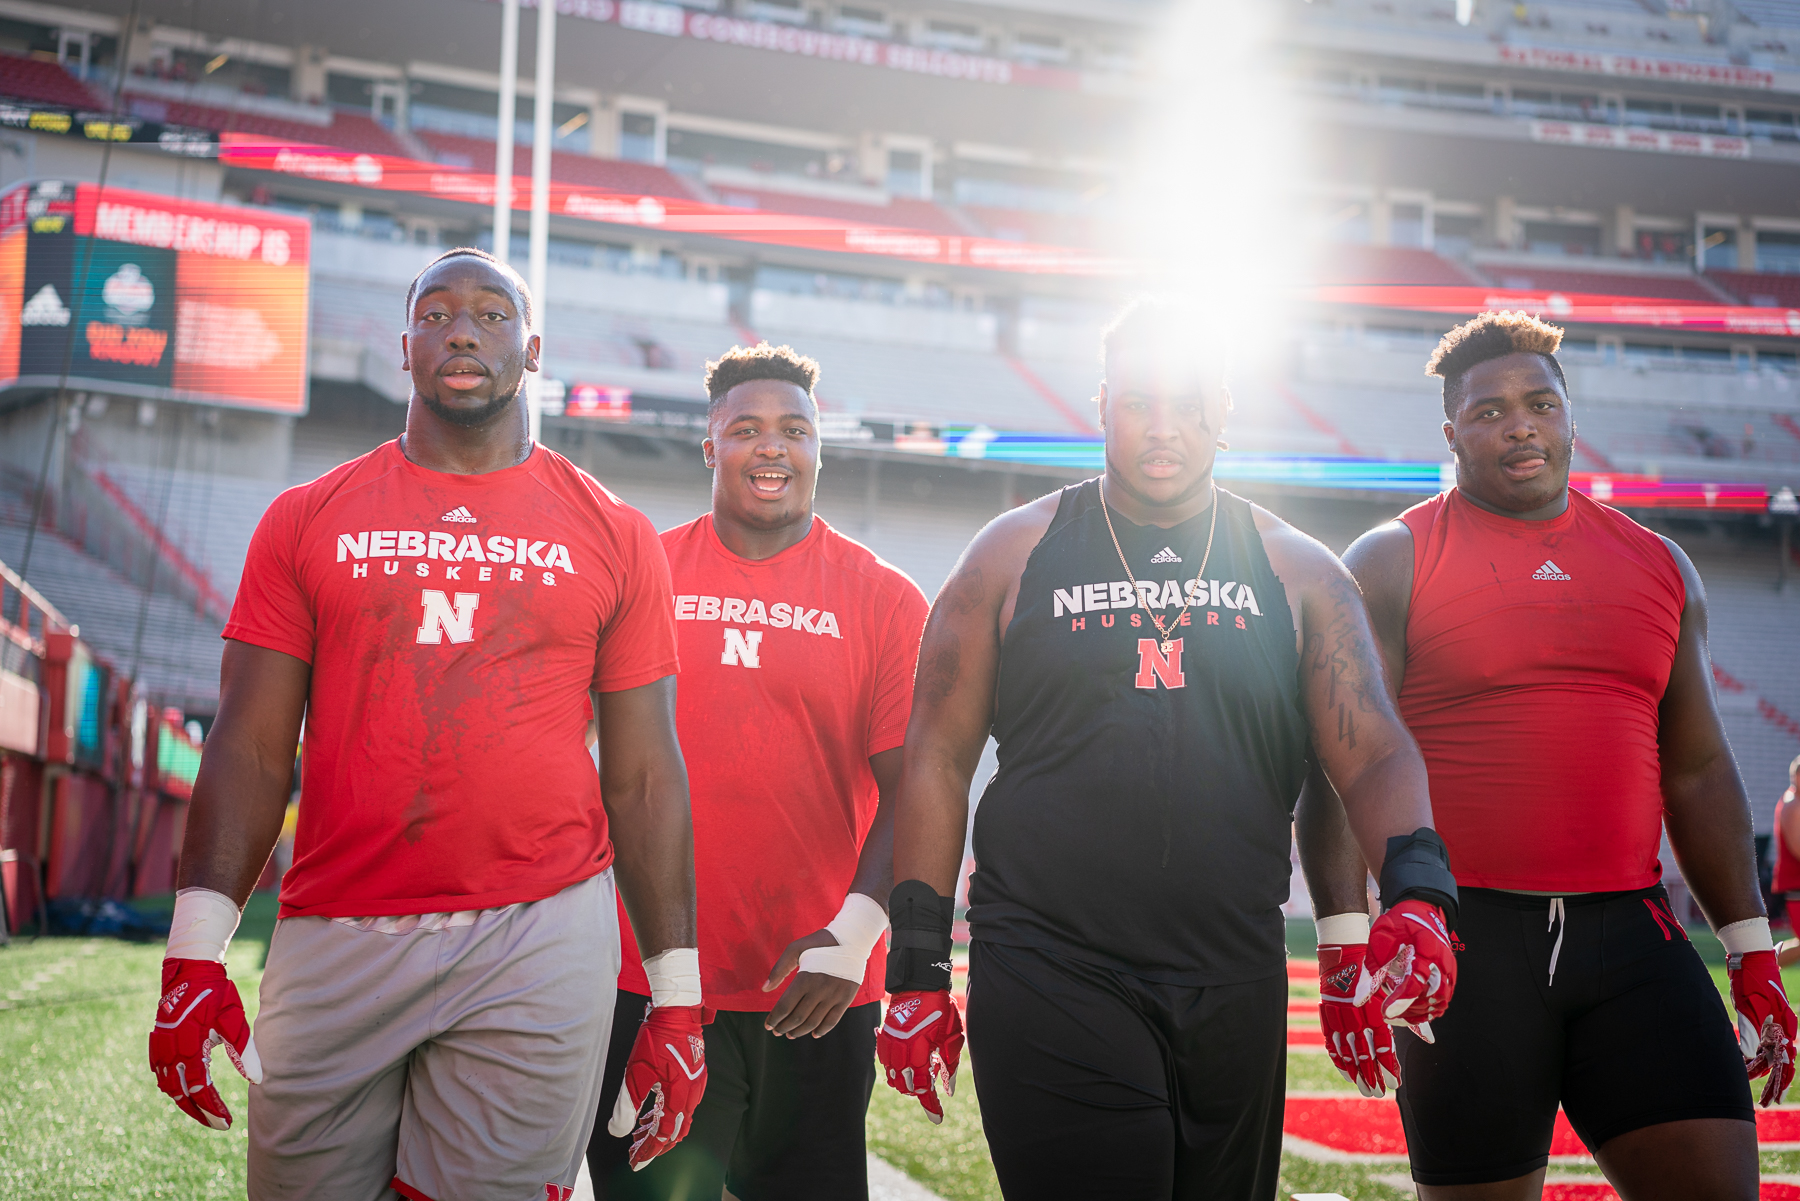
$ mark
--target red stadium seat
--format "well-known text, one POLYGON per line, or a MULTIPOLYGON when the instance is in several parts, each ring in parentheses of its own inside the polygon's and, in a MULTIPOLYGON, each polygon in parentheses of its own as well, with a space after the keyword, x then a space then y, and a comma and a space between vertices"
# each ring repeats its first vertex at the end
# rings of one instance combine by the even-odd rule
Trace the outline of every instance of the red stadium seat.
POLYGON ((330 125, 316 125, 306 122, 132 93, 127 86, 127 111, 134 117, 217 131, 245 133, 294 142, 338 147, 356 152, 411 157, 395 136, 365 113, 332 109, 330 125))
POLYGON ((1670 300, 1699 305, 1717 305, 1723 303, 1720 296, 1695 277, 1659 276, 1548 268, 1487 265, 1483 269, 1498 287, 1516 290, 1636 297, 1670 300))
POLYGON ((111 105, 69 73, 61 64, 32 57, 0 54, 0 95, 73 109, 105 110, 111 105))
POLYGON ((722 197, 729 203, 741 204, 761 210, 827 218, 879 226, 894 226, 951 236, 968 236, 970 231, 958 224, 948 212, 930 201, 915 198, 893 197, 886 206, 733 186, 719 188, 722 197))
MULTIPOLYGON (((615 191, 684 199, 697 198, 680 176, 653 164, 614 159, 605 159, 569 152, 554 152, 552 158, 552 177, 558 181, 615 191)), ((492 141, 433 131, 417 131, 414 136, 437 156, 438 161, 446 165, 486 173, 494 171, 496 147, 492 141)), ((514 146, 514 179, 528 178, 531 171, 531 147, 514 146)))
POLYGON ((1788 275, 1733 271, 1708 271, 1707 277, 1749 305, 1763 307, 1800 308, 1800 275, 1788 275))
POLYGON ((1459 265, 1428 250, 1410 247, 1384 247, 1343 244, 1333 246, 1319 257, 1314 269, 1314 282, 1323 285, 1390 285, 1463 286, 1476 285, 1481 282, 1459 265))

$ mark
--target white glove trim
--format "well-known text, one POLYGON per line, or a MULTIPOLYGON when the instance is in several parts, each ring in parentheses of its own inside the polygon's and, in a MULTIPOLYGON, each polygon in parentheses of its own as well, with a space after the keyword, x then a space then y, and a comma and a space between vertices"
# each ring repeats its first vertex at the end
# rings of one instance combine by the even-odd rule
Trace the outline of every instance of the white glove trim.
POLYGON ((643 967, 651 989, 653 1009, 668 1006, 686 1007, 703 1005, 703 998, 697 948, 673 948, 643 960, 643 967))
POLYGON ((838 946, 810 948, 799 956, 798 971, 826 974, 858 984, 862 983, 867 971, 869 954, 888 927, 888 916, 877 901, 862 893, 852 892, 847 895, 838 915, 823 928, 837 939, 838 946))
POLYGON ((1371 921, 1367 913, 1343 913, 1314 919, 1318 945, 1365 945, 1368 941, 1371 921))
POLYGON ((1775 946, 1768 919, 1764 917, 1757 917, 1729 924, 1716 932, 1728 955, 1741 955, 1764 950, 1773 951, 1775 946))
POLYGON ((170 958, 203 960, 223 963, 227 948, 241 920, 241 910, 228 896, 210 889, 191 887, 177 892, 166 956, 170 958))

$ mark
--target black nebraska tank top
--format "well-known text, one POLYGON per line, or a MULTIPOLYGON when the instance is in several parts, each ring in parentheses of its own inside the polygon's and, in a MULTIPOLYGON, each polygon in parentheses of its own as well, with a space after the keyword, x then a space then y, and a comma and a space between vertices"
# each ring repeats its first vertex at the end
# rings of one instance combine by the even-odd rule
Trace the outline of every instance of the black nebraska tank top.
POLYGON ((1126 578, 1102 512, 1097 479, 1064 488, 1054 519, 1027 561, 1001 657, 995 726, 999 769, 981 798, 972 831, 976 868, 969 887, 973 939, 1043 949, 1159 982, 1195 986, 1246 982, 1284 971, 1291 812, 1305 775, 1309 736, 1300 701, 1295 628, 1282 584, 1269 563, 1248 502, 1222 490, 1210 562, 1199 580, 1211 511, 1169 529, 1137 526, 1114 511, 1111 520, 1139 589, 1126 578), (1171 627, 1174 645, 1165 655, 1151 611, 1171 627))

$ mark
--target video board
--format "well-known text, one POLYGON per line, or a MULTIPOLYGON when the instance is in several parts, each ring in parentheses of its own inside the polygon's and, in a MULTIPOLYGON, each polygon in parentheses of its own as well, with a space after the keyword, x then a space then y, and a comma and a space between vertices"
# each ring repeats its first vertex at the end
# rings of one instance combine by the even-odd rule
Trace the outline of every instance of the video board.
POLYGON ((204 203, 91 184, 39 180, 0 194, 0 386, 54 386, 66 371, 70 387, 298 414, 306 410, 310 225, 303 219, 258 208, 204 203))

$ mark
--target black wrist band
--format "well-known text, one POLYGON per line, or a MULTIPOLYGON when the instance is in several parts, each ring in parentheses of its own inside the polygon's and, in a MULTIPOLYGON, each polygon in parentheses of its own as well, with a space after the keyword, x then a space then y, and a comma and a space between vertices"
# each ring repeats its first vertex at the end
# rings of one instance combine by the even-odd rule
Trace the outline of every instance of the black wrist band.
POLYGON ((950 987, 953 908, 953 898, 943 897, 923 881, 907 880, 897 885, 890 894, 889 909, 891 931, 885 985, 888 993, 946 990, 950 987))
POLYGON ((1435 831, 1422 826, 1409 835, 1389 837, 1379 883, 1381 902, 1384 908, 1390 908, 1405 898, 1424 900, 1441 908, 1449 925, 1454 927, 1459 904, 1456 882, 1451 872, 1447 848, 1435 831))

